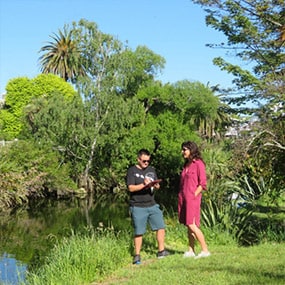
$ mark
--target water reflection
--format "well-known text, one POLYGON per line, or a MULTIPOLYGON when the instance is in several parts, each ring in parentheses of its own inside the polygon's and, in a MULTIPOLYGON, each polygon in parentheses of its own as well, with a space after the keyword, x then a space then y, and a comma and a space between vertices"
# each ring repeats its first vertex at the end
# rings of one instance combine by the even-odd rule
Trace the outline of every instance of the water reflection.
POLYGON ((18 261, 12 256, 5 253, 1 256, 0 261, 0 284, 6 284, 15 285, 25 280, 25 275, 27 267, 27 265, 22 263, 18 261))
POLYGON ((54 243, 62 238, 70 235, 74 232, 80 232, 86 230, 86 227, 98 227, 98 225, 111 226, 116 230, 130 229, 131 227, 128 211, 128 206, 126 202, 118 200, 113 196, 103 197, 89 197, 85 199, 74 198, 69 200, 64 200, 44 199, 32 202, 26 207, 5 215, 1 212, 0 229, 0 260, 0 267, 1 275, 0 284, 17 284, 19 278, 24 278, 26 270, 30 271, 41 265, 54 243))

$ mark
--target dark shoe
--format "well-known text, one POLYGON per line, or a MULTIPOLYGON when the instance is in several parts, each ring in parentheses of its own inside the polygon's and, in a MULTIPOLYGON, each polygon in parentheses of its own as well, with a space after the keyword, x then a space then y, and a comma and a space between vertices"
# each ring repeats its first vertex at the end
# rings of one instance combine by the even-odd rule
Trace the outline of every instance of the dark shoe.
POLYGON ((170 253, 166 250, 162 250, 164 251, 159 251, 157 254, 157 258, 163 258, 169 255, 170 253))
POLYGON ((134 264, 138 265, 142 263, 141 262, 140 255, 138 254, 134 256, 133 260, 133 264, 134 264))

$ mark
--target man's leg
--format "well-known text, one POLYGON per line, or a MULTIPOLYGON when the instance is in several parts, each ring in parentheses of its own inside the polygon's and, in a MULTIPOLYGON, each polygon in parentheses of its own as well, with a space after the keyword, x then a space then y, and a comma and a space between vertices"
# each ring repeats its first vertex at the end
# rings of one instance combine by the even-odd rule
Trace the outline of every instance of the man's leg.
POLYGON ((138 235, 134 237, 134 243, 135 251, 135 255, 139 255, 140 253, 140 252, 142 245, 142 235, 138 235))
POLYGON ((158 245, 158 251, 160 252, 164 250, 165 248, 164 242, 165 240, 165 226, 162 212, 158 204, 155 205, 149 208, 151 214, 150 214, 149 218, 149 222, 152 230, 156 230, 156 237, 158 245))
POLYGON ((164 248, 165 232, 165 229, 161 229, 157 230, 156 234, 158 245, 158 251, 162 251, 166 248, 164 248))

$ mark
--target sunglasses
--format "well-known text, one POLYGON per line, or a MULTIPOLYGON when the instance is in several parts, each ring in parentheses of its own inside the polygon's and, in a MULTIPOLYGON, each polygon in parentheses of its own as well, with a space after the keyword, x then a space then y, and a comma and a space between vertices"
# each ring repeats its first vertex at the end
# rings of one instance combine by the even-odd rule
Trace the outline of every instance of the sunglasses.
POLYGON ((144 163, 150 163, 150 160, 140 160, 144 163))
POLYGON ((186 148, 182 148, 183 153, 184 152, 190 149, 186 148))

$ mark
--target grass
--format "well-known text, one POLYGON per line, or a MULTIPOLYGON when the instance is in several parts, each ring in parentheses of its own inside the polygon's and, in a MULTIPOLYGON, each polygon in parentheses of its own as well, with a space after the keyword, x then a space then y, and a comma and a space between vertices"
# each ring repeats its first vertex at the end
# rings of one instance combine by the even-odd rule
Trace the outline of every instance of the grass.
MULTIPOLYGON (((156 246, 154 233, 148 231, 143 240, 142 265, 132 265, 132 231, 116 233, 110 228, 105 229, 101 228, 93 229, 82 235, 77 234, 55 246, 51 254, 44 265, 36 272, 30 273, 27 279, 27 284, 53 285, 70 284, 68 285, 123 284, 208 284, 226 285, 251 284, 284 284, 285 276, 285 243, 264 243, 256 246, 246 247, 241 247, 226 233, 220 232, 218 228, 214 229, 203 229, 212 255, 207 258, 201 259, 183 258, 182 254, 187 248, 187 237, 185 227, 178 224, 176 219, 166 218, 167 227, 166 248, 172 253, 169 257, 162 259, 156 259, 156 246)), ((197 251, 201 250, 197 246, 197 251)))
POLYGON ((236 246, 222 246, 216 245, 211 248, 212 255, 210 257, 196 260, 192 258, 183 258, 180 252, 176 252, 171 256, 158 260, 154 259, 150 260, 146 260, 139 266, 133 265, 117 270, 113 276, 100 283, 92 283, 95 284, 187 284, 211 284, 216 285, 259 284, 284 284, 285 276, 284 266, 285 262, 284 254, 285 254, 284 244, 267 244, 246 248, 240 248, 236 246))
POLYGON ((82 235, 75 234, 70 237, 65 239, 55 246, 46 260, 44 265, 34 272, 27 273, 27 284, 42 285, 46 284, 63 285, 69 284, 70 285, 86 284, 90 283, 94 280, 101 280, 116 269, 126 265, 129 254, 129 240, 126 240, 127 236, 126 234, 118 235, 108 229, 100 229, 100 232, 82 235))

